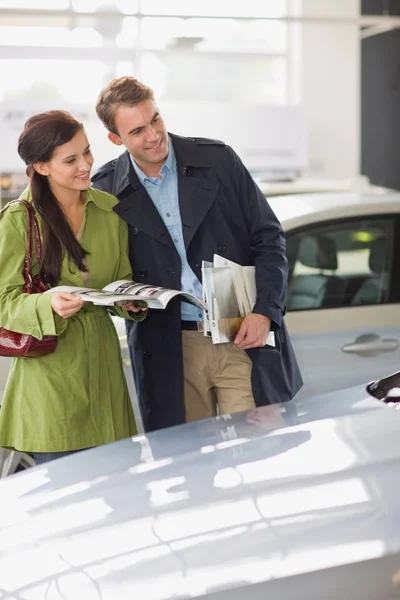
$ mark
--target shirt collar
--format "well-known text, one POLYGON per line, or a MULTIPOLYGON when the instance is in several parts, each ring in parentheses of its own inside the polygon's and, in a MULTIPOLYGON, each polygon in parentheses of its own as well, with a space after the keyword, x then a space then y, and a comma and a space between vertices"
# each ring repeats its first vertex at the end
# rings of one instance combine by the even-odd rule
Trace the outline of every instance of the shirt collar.
MULTIPOLYGON (((165 175, 168 171, 175 175, 176 175, 177 171, 177 165, 175 152, 170 138, 168 135, 169 143, 168 147, 169 149, 167 158, 164 164, 160 170, 160 174, 165 175)), ((146 181, 154 181, 155 177, 150 177, 144 173, 142 169, 136 163, 131 155, 129 155, 132 164, 141 184, 144 185, 146 181)))

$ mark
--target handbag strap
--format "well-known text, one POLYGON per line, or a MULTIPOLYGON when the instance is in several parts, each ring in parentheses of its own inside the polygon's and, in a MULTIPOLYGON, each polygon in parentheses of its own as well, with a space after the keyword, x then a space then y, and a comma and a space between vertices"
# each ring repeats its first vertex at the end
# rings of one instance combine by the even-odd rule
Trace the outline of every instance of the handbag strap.
POLYGON ((27 217, 27 245, 24 263, 23 274, 25 282, 25 291, 29 294, 32 290, 32 279, 31 270, 33 250, 34 250, 33 243, 36 247, 36 253, 39 263, 41 258, 41 243, 38 225, 34 210, 30 203, 22 199, 13 200, 13 202, 23 205, 25 209, 27 217))

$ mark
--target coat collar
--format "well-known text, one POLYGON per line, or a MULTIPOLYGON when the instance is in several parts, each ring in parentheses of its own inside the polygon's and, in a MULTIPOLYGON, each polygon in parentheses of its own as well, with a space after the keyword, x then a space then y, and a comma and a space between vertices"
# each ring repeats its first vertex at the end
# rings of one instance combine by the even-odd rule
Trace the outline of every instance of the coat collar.
MULTIPOLYGON (((194 142, 189 139, 169 133, 170 141, 172 141, 173 146, 176 157, 177 167, 179 174, 185 175, 188 167, 198 167, 203 168, 211 166, 204 152, 201 152, 194 142)), ((132 165, 128 151, 124 151, 116 161, 116 165, 114 174, 113 195, 119 196, 130 184, 135 191, 141 187, 139 179, 132 165)))
POLYGON ((175 151, 178 169, 182 174, 185 174, 187 167, 197 167, 202 168, 211 166, 207 158, 207 153, 201 151, 194 141, 189 138, 182 137, 169 133, 170 137, 172 141, 175 151))
MULTIPOLYGON (((187 176, 188 167, 207 167, 209 163, 204 152, 199 151, 195 143, 189 139, 169 134, 173 143, 177 162, 179 201, 185 247, 188 248, 197 230, 207 214, 217 195, 219 187, 218 183, 202 177, 187 176)), ((171 239, 167 228, 146 190, 141 184, 132 164, 129 153, 125 152, 116 161, 112 191, 114 195, 120 197, 120 202, 114 207, 114 211, 132 226, 136 232, 141 231, 160 242, 168 246, 176 252, 175 246, 171 239)))
MULTIPOLYGON (((111 212, 116 204, 118 203, 118 199, 113 196, 112 195, 94 188, 89 188, 85 194, 85 205, 92 201, 99 209, 109 212, 111 212)), ((32 194, 30 185, 28 185, 20 195, 20 198, 29 202, 32 202, 32 194)))
POLYGON ((111 212, 118 203, 118 199, 112 195, 94 188, 89 188, 86 193, 85 203, 86 205, 90 202, 92 202, 100 209, 109 212, 111 212))

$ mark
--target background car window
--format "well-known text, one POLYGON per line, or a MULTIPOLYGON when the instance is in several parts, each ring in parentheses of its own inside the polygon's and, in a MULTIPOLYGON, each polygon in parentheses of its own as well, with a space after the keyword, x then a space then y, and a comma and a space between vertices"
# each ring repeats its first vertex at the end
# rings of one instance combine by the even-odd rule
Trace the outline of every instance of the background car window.
POLYGON ((318 225, 287 235, 287 254, 289 262, 289 281, 287 299, 287 310, 307 310, 380 304, 388 301, 389 293, 389 274, 392 250, 393 224, 391 219, 369 219, 362 221, 347 220, 328 225, 318 225))

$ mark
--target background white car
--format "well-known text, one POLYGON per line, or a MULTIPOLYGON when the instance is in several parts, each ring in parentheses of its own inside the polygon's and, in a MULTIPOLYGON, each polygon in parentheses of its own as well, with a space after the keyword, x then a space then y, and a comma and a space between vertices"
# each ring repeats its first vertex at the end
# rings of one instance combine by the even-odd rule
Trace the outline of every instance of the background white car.
POLYGON ((367 193, 371 192, 376 193, 387 191, 387 188, 371 184, 367 176, 362 175, 356 178, 350 179, 315 179, 304 177, 300 177, 284 181, 280 180, 275 181, 265 180, 260 176, 254 177, 263 194, 268 198, 275 196, 316 193, 333 192, 356 192, 367 193))
POLYGON ((379 379, 389 372, 398 370, 400 362, 400 291, 399 287, 400 235, 400 192, 387 191, 383 193, 341 193, 307 194, 272 198, 270 202, 286 232, 288 257, 290 272, 288 288, 286 321, 303 374, 304 385, 299 394, 299 398, 313 394, 348 387, 369 379, 379 379))

